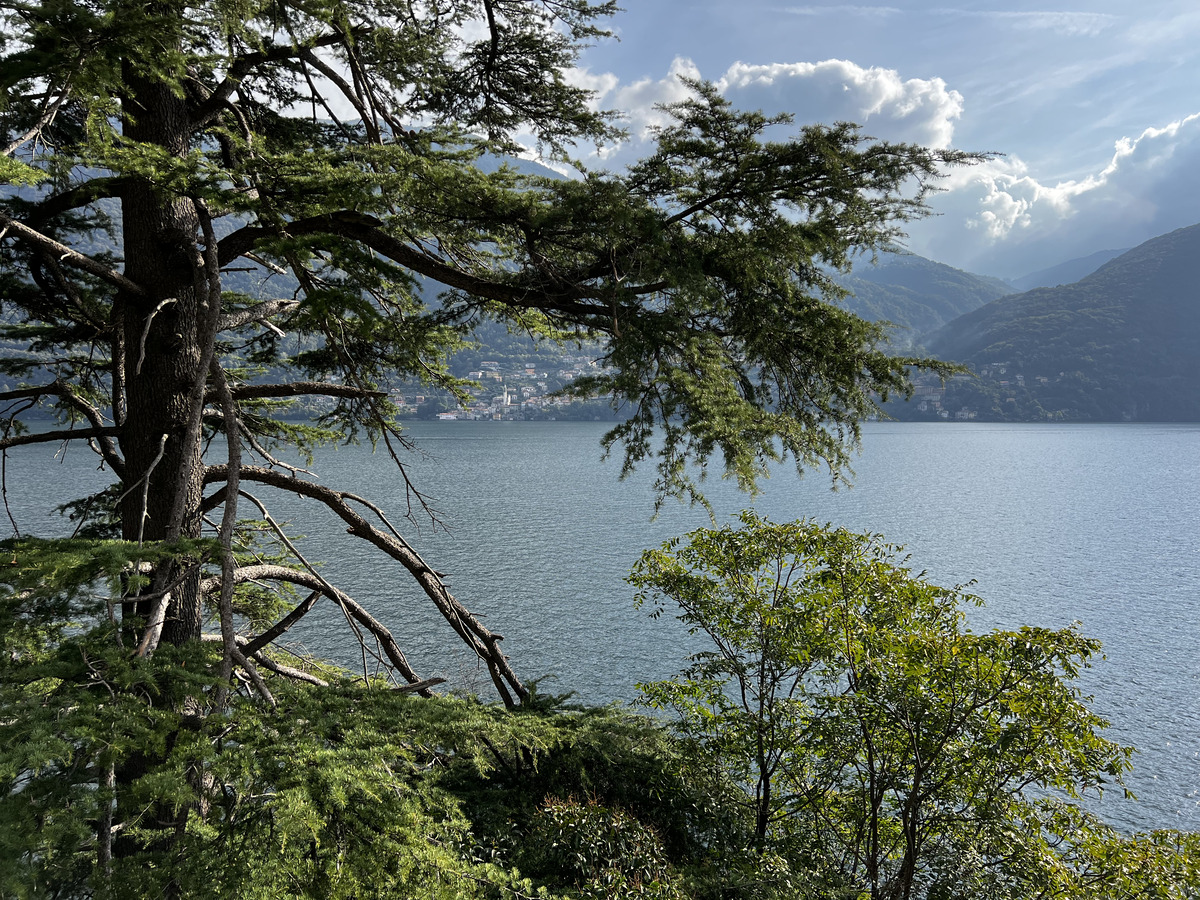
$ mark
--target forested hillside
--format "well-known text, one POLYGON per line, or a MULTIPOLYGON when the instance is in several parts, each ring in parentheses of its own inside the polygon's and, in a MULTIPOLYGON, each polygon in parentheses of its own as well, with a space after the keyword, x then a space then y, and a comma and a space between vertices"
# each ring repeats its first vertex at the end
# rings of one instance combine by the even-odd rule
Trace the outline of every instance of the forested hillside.
POLYGON ((999 279, 977 275, 909 253, 882 254, 875 263, 867 259, 859 260, 849 274, 837 277, 838 282, 851 293, 844 303, 847 308, 866 319, 890 322, 895 326, 890 338, 895 346, 904 347, 916 344, 921 336, 993 300, 1014 292, 1014 287, 999 279))
POLYGON ((968 410, 980 418, 1025 420, 1116 421, 1200 421, 1200 375, 1195 364, 1200 355, 1200 289, 1196 277, 1196 261, 1200 256, 1200 226, 1192 226, 1155 238, 1119 256, 1076 283, 1001 298, 946 325, 928 338, 925 347, 939 358, 967 364, 978 378, 953 380, 946 389, 943 406, 952 416, 968 410))

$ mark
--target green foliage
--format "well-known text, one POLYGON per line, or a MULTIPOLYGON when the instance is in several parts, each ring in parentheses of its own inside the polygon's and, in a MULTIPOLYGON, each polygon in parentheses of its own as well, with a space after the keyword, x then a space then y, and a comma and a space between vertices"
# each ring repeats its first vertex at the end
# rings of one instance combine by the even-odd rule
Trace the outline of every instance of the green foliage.
POLYGON ((105 614, 105 577, 119 578, 153 551, 116 542, 74 541, 56 547, 58 607, 33 604, 28 569, 50 546, 27 542, 8 546, 0 632, 0 859, 0 896, 354 897, 391 895, 432 897, 532 897, 565 890, 580 896, 680 896, 673 886, 697 850, 709 810, 703 791, 685 780, 675 744, 660 727, 616 710, 578 710, 538 699, 514 713, 470 699, 416 697, 337 676, 324 688, 272 678, 273 706, 248 690, 221 701, 218 644, 163 645, 151 656, 134 656, 121 645, 105 614), (543 841, 555 826, 591 861, 565 868, 543 841), (573 797, 591 798, 576 817, 573 797))
POLYGON ((530 856, 535 870, 555 873, 564 880, 573 879, 583 897, 612 898, 636 897, 673 898, 683 896, 664 881, 669 877, 669 866, 660 842, 654 832, 623 811, 605 807, 592 800, 585 802, 552 798, 543 803, 529 839, 536 849, 530 856))
POLYGON ((744 784, 758 852, 797 861, 827 887, 871 897, 1093 895, 1138 881, 1130 896, 1193 896, 1196 862, 1185 855, 1195 836, 1169 835, 1122 839, 1071 805, 1089 792, 1120 784, 1131 753, 1099 735, 1107 723, 1089 709, 1072 680, 1100 647, 1075 631, 1032 628, 976 634, 964 629, 961 604, 979 602, 960 590, 936 587, 898 562, 897 550, 874 538, 804 522, 777 525, 746 511, 738 528, 702 530, 643 555, 630 579, 657 614, 677 607, 680 620, 712 642, 677 679, 641 686, 648 704, 678 712, 680 733, 720 759, 732 778, 744 784), (1145 870, 1117 860, 1143 858, 1145 870))
MULTIPOLYGON (((485 320, 552 341, 591 341, 609 367, 576 391, 611 397, 631 414, 606 440, 624 444, 626 466, 657 460, 659 494, 697 495, 688 464, 720 466, 749 490, 775 458, 839 472, 876 397, 906 392, 908 365, 943 366, 882 351, 883 331, 845 312, 830 271, 892 242, 943 168, 975 157, 868 140, 852 125, 802 127, 731 108, 710 84, 691 84, 649 158, 627 170, 549 179, 486 163, 517 150, 524 135, 561 162, 581 144, 620 137, 568 72, 616 7, 588 0, 162 0, 34 0, 0 9, 0 134, 10 157, 0 170, 0 288, 9 353, 0 370, 23 383, 5 391, 3 450, 15 444, 86 440, 114 475, 113 486, 65 509, 81 526, 73 541, 8 543, 0 579, 0 894, 77 896, 530 896, 542 888, 592 896, 718 894, 739 877, 785 883, 798 869, 783 853, 730 867, 752 830, 736 813, 737 783, 652 725, 616 712, 547 709, 521 684, 491 631, 462 607, 383 511, 289 466, 274 453, 362 436, 383 442, 406 478, 390 388, 414 378, 455 392, 448 359, 485 320), (248 484, 312 498, 405 569, 484 662, 506 702, 534 701, 512 716, 467 700, 415 700, 375 684, 281 667, 272 648, 246 641, 278 626, 298 581, 350 611, 350 601, 300 556, 265 512, 249 521, 235 509, 248 484), (322 402, 315 426, 284 421, 292 397, 322 402), (21 420, 38 410, 71 431, 30 433, 21 420), (564 868, 542 839, 552 832, 576 860, 564 868)), ((356 605, 352 617, 385 647, 395 672, 420 685, 385 627, 356 605)))

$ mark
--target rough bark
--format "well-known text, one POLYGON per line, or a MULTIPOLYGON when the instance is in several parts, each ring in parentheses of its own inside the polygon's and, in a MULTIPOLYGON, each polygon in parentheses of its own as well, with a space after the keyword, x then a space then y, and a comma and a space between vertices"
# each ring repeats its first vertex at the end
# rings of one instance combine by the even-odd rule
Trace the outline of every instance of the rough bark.
MULTIPOLYGON (((195 388, 206 376, 204 363, 207 292, 197 248, 198 213, 190 199, 164 194, 147 178, 129 178, 122 197, 125 275, 142 287, 144 293, 120 292, 126 411, 119 442, 126 464, 126 493, 121 509, 123 537, 129 540, 162 540, 200 536, 200 520, 196 512, 201 496, 203 472, 199 432, 191 426, 195 388), (178 526, 173 528, 172 515, 180 509, 187 511, 178 526)), ((127 66, 123 126, 126 137, 160 147, 176 157, 186 153, 189 130, 187 102, 161 82, 144 79, 127 66)), ((156 584, 177 581, 163 634, 164 641, 177 644, 200 638, 199 572, 156 572, 156 584)), ((144 602, 125 607, 143 617, 149 610, 144 602)))

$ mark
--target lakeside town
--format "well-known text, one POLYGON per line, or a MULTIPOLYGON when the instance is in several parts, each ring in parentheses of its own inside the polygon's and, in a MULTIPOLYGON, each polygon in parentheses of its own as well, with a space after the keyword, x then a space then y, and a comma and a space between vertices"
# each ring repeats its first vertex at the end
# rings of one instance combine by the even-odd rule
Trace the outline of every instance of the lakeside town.
MULTIPOLYGON (((460 373, 473 384, 464 388, 467 399, 461 401, 440 390, 413 384, 394 391, 392 397, 402 417, 447 421, 604 420, 620 418, 607 397, 598 396, 584 400, 561 393, 576 378, 605 374, 611 368, 590 355, 556 356, 549 358, 479 360, 476 367, 460 373)), ((1040 375, 1027 378, 1006 361, 988 363, 972 374, 960 374, 944 380, 931 373, 916 373, 913 377, 914 391, 910 400, 890 403, 885 409, 890 416, 901 419, 957 421, 991 420, 1010 417, 1020 419, 1031 398, 1031 393, 1070 381, 1070 373, 1060 373, 1058 377, 1040 375)))
POLYGON ((552 358, 518 361, 480 360, 477 368, 466 371, 463 376, 477 385, 464 388, 469 400, 457 401, 446 392, 415 387, 392 393, 392 397, 402 416, 444 420, 500 420, 611 419, 615 415, 607 398, 584 400, 558 393, 578 377, 602 375, 612 369, 588 355, 556 356, 552 358))

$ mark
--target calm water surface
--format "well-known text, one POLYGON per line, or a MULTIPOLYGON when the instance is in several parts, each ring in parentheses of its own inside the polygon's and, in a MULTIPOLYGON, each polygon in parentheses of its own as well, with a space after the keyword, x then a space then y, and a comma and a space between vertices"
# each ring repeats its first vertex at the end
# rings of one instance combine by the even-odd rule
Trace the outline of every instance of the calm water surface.
MULTIPOLYGON (((867 426, 853 488, 834 492, 818 473, 799 480, 789 468, 777 471, 754 506, 775 521, 807 517, 857 530, 878 532, 909 549, 912 566, 943 585, 971 581, 988 606, 968 613, 972 628, 1082 625, 1082 631, 1103 641, 1106 655, 1083 678, 1096 708, 1114 722, 1109 736, 1140 748, 1130 782, 1139 803, 1106 801, 1101 811, 1125 828, 1200 828, 1200 528, 1200 426, 1084 426, 880 423, 867 426)), ((541 689, 594 701, 630 699, 638 682, 668 677, 693 647, 675 622, 653 621, 633 607, 624 577, 641 550, 709 522, 703 511, 671 504, 654 522, 649 474, 619 482, 617 462, 600 462, 599 423, 412 423, 410 431, 425 452, 409 460, 410 478, 432 498, 444 525, 404 526, 412 542, 447 579, 456 595, 501 634, 518 675, 543 679, 541 689)), ((456 638, 403 572, 345 535, 340 521, 323 516, 317 505, 260 491, 276 517, 295 519, 309 558, 325 560, 324 574, 386 620, 422 675, 443 674, 459 685, 487 690, 487 674, 453 647, 456 638)), ((92 474, 91 456, 79 450, 53 469, 29 447, 9 456, 8 497, 23 531, 62 530, 43 514, 46 495, 73 496, 92 474)), ((386 456, 354 447, 329 454, 318 465, 324 483, 370 495, 401 518, 407 506, 403 484, 386 456)), ((322 619, 311 614, 296 635, 308 648, 353 663, 356 658, 334 609, 322 619)), ((727 483, 714 479, 707 488, 720 520, 749 503, 727 483)))

